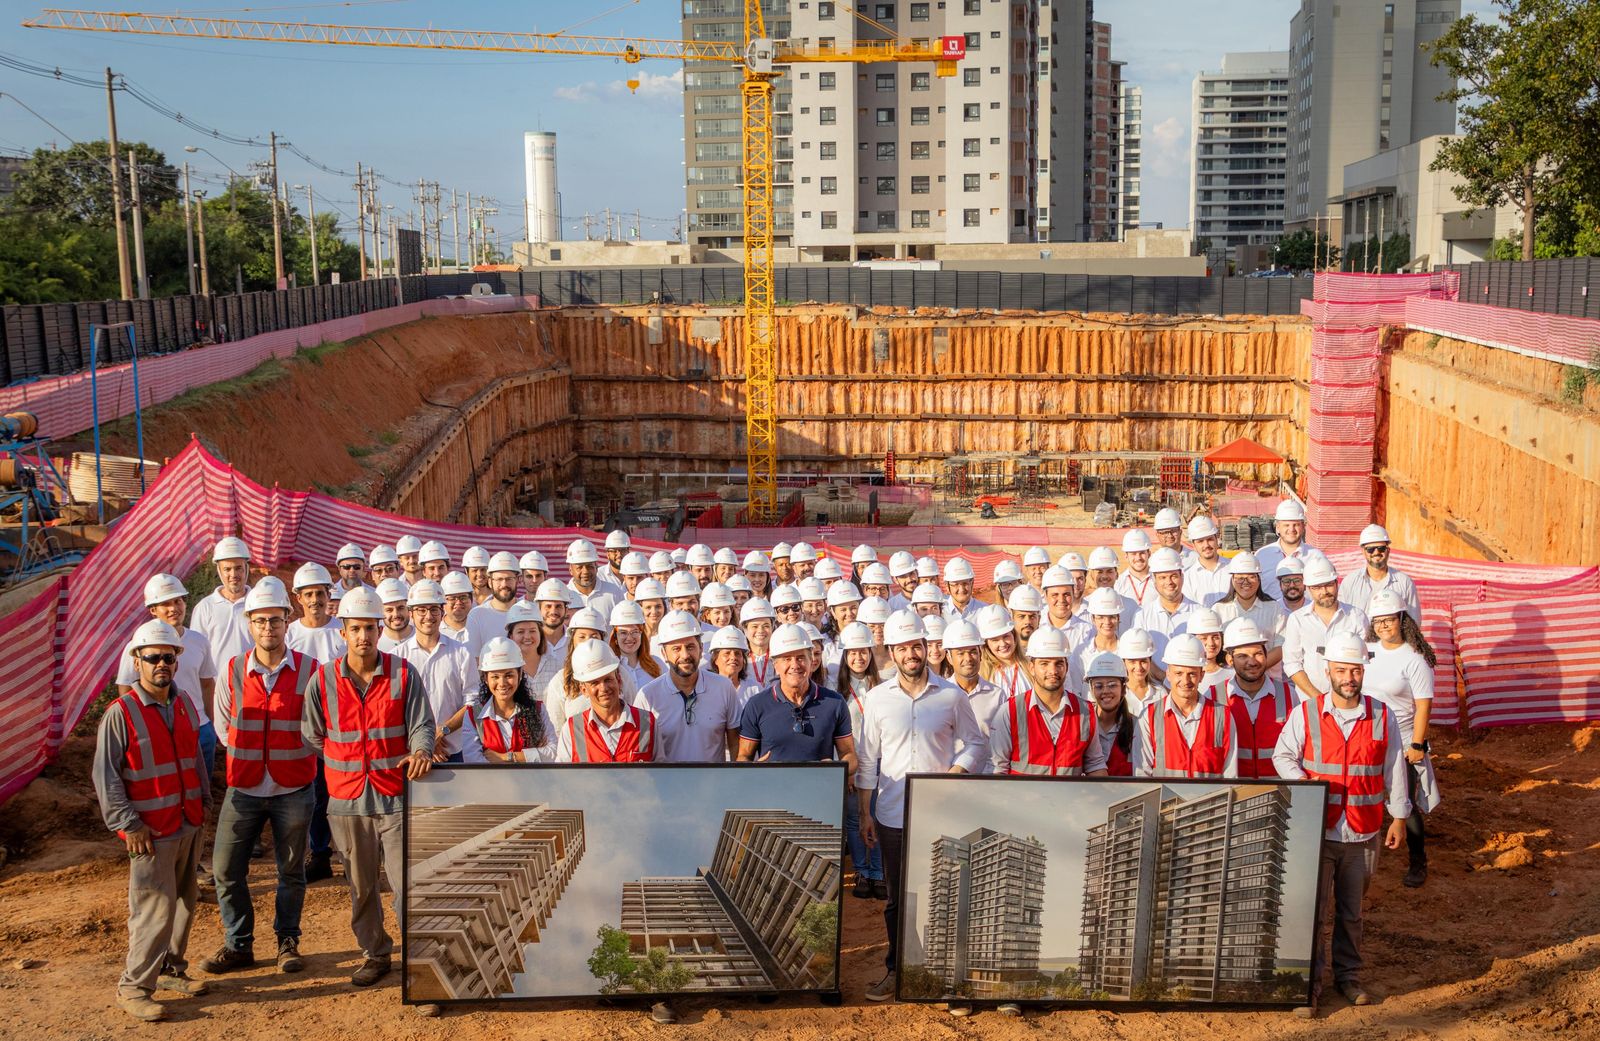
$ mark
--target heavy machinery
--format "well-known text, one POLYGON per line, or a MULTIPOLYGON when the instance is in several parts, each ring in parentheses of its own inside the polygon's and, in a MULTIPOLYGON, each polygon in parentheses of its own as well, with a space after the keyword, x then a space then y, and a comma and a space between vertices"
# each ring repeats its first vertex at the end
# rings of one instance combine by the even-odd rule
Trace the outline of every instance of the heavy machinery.
POLYGON ((252 20, 185 15, 47 9, 23 27, 243 41, 611 57, 632 65, 647 59, 735 63, 743 68, 742 99, 744 279, 746 319, 746 433, 750 523, 771 523, 778 517, 775 309, 773 239, 773 84, 783 67, 803 63, 933 62, 940 77, 953 76, 966 51, 964 36, 906 40, 861 14, 856 16, 886 33, 887 39, 858 41, 843 50, 819 41, 774 40, 768 36, 760 0, 743 0, 743 41, 649 39, 538 33, 384 27, 252 20))

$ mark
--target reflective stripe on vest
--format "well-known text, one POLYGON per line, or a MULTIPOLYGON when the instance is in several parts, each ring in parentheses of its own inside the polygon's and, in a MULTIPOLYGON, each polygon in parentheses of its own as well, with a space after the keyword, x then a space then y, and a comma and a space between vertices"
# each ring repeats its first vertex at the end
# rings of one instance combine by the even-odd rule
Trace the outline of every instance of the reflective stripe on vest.
POLYGON ((323 750, 326 776, 330 798, 349 801, 360 797, 370 783, 381 796, 400 796, 404 787, 402 766, 408 755, 404 696, 409 667, 404 659, 391 654, 383 654, 383 674, 375 676, 364 699, 339 669, 340 660, 328 663, 321 670, 326 727, 323 750))
POLYGON ((1271 716, 1258 709, 1256 719, 1251 719, 1243 697, 1234 693, 1233 681, 1229 680, 1223 688, 1223 699, 1233 717, 1237 739, 1238 772, 1241 778, 1275 777, 1278 773, 1272 763, 1273 753, 1290 709, 1289 697, 1286 685, 1274 685, 1269 678, 1265 682, 1274 711, 1271 716))
POLYGON ((1034 704, 1029 694, 1008 696, 1008 712, 1012 750, 1009 773, 1054 776, 1077 776, 1083 774, 1083 757, 1094 731, 1093 717, 1071 692, 1063 691, 1063 699, 1072 699, 1072 714, 1077 717, 1077 740, 1073 742, 1068 719, 1063 719, 1061 729, 1048 751, 1040 748, 1040 754, 1050 757, 1036 762, 1031 749, 1031 725, 1035 716, 1044 734, 1048 737, 1048 727, 1042 711, 1034 704), (1076 759, 1073 765, 1057 765, 1065 750, 1067 759, 1076 759), (1061 743, 1062 738, 1069 740, 1064 750, 1061 743))
POLYGON ((129 739, 119 773, 131 806, 154 836, 160 838, 177 833, 185 821, 196 826, 205 820, 200 772, 203 768, 200 758, 197 724, 186 698, 174 692, 172 704, 173 720, 170 729, 156 706, 145 706, 133 692, 120 696, 116 703, 125 721, 129 739))
POLYGON ((1364 694, 1361 701, 1371 725, 1363 728, 1358 720, 1347 739, 1332 713, 1324 712, 1321 699, 1303 704, 1307 738, 1302 753, 1302 765, 1310 779, 1326 781, 1329 785, 1324 827, 1335 828, 1341 816, 1347 819, 1353 832, 1364 835, 1376 833, 1382 827, 1382 806, 1385 801, 1383 766, 1387 751, 1384 706, 1364 694), (1329 758, 1338 753, 1338 760, 1329 758))
POLYGON ((628 714, 631 731, 625 726, 619 737, 617 749, 613 751, 606 745, 603 735, 592 717, 592 709, 581 713, 582 731, 577 728, 581 717, 568 718, 569 740, 573 755, 573 762, 583 763, 600 762, 647 762, 653 760, 653 745, 655 733, 655 718, 653 713, 630 706, 624 706, 624 712, 628 714))
MULTIPOLYGON (((1166 709, 1170 696, 1151 704, 1147 710, 1152 743, 1152 766, 1156 776, 1175 774, 1185 776, 1222 776, 1225 760, 1227 726, 1230 716, 1213 699, 1201 698, 1202 712, 1196 732, 1196 743, 1185 748, 1179 728, 1176 744, 1183 759, 1179 764, 1170 762, 1171 749, 1166 743, 1166 729, 1168 722, 1166 709), (1200 745, 1199 741, 1210 719, 1213 739, 1210 748, 1200 745), (1201 769, 1214 764, 1215 770, 1201 769), (1206 759, 1214 759, 1215 763, 1207 763, 1206 759), (1202 761, 1196 763, 1196 756, 1202 761)), ((1176 712, 1172 712, 1171 726, 1178 728, 1176 712)))
POLYGON ((228 670, 230 721, 228 732, 226 777, 229 787, 248 788, 259 786, 267 775, 281 786, 297 789, 311 783, 317 770, 314 750, 304 740, 301 726, 305 692, 315 674, 313 658, 291 650, 271 690, 266 688, 264 677, 248 669, 253 652, 235 656, 228 670), (279 689, 287 673, 292 679, 291 691, 279 689))

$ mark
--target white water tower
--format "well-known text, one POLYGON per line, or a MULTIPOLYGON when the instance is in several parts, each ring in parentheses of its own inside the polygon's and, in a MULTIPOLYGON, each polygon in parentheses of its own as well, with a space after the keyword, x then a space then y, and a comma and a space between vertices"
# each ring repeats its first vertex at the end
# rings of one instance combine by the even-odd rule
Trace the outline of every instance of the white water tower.
POLYGON ((525 198, 525 216, 529 243, 541 244, 561 241, 561 233, 556 170, 556 135, 552 132, 525 132, 524 137, 526 193, 525 198))

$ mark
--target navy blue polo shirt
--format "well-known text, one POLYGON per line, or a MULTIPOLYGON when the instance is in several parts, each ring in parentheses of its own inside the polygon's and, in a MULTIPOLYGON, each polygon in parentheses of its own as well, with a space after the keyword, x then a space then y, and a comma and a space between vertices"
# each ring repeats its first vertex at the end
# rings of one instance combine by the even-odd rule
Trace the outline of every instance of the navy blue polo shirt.
POLYGON ((835 739, 851 736, 851 721, 847 704, 838 692, 812 684, 803 705, 797 707, 783 695, 776 683, 751 697, 740 714, 739 737, 758 742, 756 757, 759 761, 770 752, 769 762, 810 762, 835 759, 835 739))

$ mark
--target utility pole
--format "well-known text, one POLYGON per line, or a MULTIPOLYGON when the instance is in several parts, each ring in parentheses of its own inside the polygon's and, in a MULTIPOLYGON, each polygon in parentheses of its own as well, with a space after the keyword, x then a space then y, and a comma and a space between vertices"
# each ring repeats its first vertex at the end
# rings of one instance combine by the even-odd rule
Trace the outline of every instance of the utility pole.
POLYGON ((111 178, 113 213, 117 249, 121 299, 128 300, 133 298, 133 285, 129 265, 123 221, 113 77, 112 68, 106 67, 106 90, 109 131, 108 148, 111 178))
POLYGON ((194 246, 194 229, 192 215, 189 164, 186 160, 184 166, 183 200, 186 231, 187 274, 189 295, 196 295, 196 280, 194 246))
POLYGON ((199 254, 201 289, 201 294, 209 297, 210 292, 204 223, 204 200, 205 192, 198 193, 196 206, 199 244, 199 254))
POLYGON ((453 267, 455 272, 459 273, 461 266, 459 226, 459 210, 456 190, 452 187, 452 219, 453 241, 453 267))
POLYGON ((270 135, 270 173, 272 184, 272 219, 274 250, 275 287, 279 288, 283 287, 285 276, 282 245, 282 233, 279 206, 280 199, 279 190, 276 135, 274 130, 270 135))
POLYGON ((139 299, 149 299, 149 282, 145 263, 139 171, 135 151, 131 149, 128 152, 128 165, 130 182, 136 280, 139 299))
POLYGON ((357 181, 355 185, 358 194, 357 211, 359 246, 359 277, 364 281, 367 277, 366 231, 366 196, 361 164, 357 162, 357 181))
POLYGON ((319 271, 314 204, 313 186, 308 183, 305 187, 308 203, 308 230, 310 242, 310 254, 313 276, 313 286, 319 285, 319 271))

